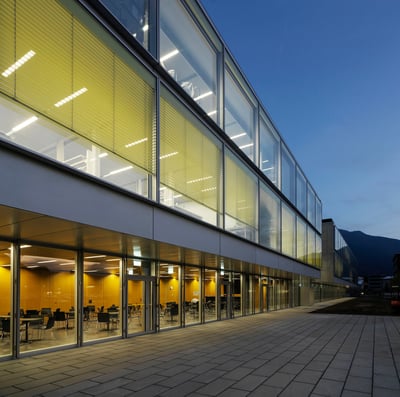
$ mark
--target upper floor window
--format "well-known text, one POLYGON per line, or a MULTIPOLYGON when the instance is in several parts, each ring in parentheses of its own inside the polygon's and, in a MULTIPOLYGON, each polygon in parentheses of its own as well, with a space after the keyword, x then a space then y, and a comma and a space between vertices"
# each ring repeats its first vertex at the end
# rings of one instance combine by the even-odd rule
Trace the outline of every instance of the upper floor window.
POLYGON ((246 96, 228 68, 225 68, 225 131, 227 134, 251 160, 255 161, 255 107, 246 96))
POLYGON ((149 50, 149 36, 151 29, 150 29, 149 6, 149 0, 99 0, 113 15, 127 30, 127 31, 141 43, 143 47, 149 50))
POLYGON ((295 203, 295 162, 293 158, 286 147, 282 146, 281 159, 281 190, 284 195, 293 203, 295 203))
POLYGON ((277 135, 273 130, 272 126, 262 116, 260 119, 260 167, 262 171, 269 179, 274 185, 279 186, 279 139, 277 135))
POLYGON ((217 106, 217 54, 211 45, 180 2, 175 0, 173 1, 160 1, 160 63, 187 93, 193 100, 197 102, 214 121, 218 121, 217 106))

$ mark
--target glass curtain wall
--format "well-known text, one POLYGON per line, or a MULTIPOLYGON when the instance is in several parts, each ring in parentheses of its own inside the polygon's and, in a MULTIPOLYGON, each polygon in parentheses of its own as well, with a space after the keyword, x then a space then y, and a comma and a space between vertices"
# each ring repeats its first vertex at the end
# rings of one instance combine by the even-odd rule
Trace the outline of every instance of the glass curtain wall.
POLYGON ((310 223, 314 226, 315 226, 316 222, 316 198, 315 194, 310 185, 308 185, 307 198, 307 218, 310 223))
POLYGON ((208 269, 206 268, 204 272, 204 322, 217 320, 217 276, 217 271, 213 269, 208 269))
POLYGON ((33 2, 23 0, 15 3, 11 1, 4 2, 0 16, 0 36, 8 38, 0 45, 0 91, 9 97, 18 99, 18 103, 26 107, 2 99, 0 105, 0 138, 25 147, 68 166, 139 194, 148 197, 148 177, 153 174, 152 148, 153 144, 154 80, 143 67, 116 44, 109 41, 116 47, 112 49, 104 45, 105 33, 93 24, 96 35, 55 1, 43 0, 40 8, 33 2))
POLYGON ((160 1, 160 63, 174 79, 185 91, 214 121, 218 121, 217 106, 217 54, 215 50, 188 13, 183 4, 175 0, 170 1, 160 1))
POLYGON ((183 284, 184 288, 183 299, 184 315, 185 325, 192 324, 201 322, 201 316, 202 306, 201 304, 203 300, 201 294, 202 285, 201 278, 201 271, 199 267, 184 266, 184 282, 183 284))
POLYGON ((160 118, 160 202, 181 212, 189 214, 210 224, 217 225, 220 212, 221 182, 222 149, 221 145, 178 101, 165 89, 161 89, 160 118))
POLYGON ((12 252, 12 248, 9 242, 0 241, 0 292, 1 290, 0 299, 0 330, 1 334, 0 345, 0 357, 11 355, 12 343, 11 327, 12 319, 12 301, 11 303, 12 293, 11 289, 12 283, 12 267, 13 263, 12 252))
POLYGON ((264 117, 260 117, 260 168, 264 174, 275 186, 280 187, 279 180, 279 165, 280 141, 278 136, 275 132, 271 124, 268 120, 266 116, 262 116, 264 117))
POLYGON ((302 172, 297 168, 296 177, 296 206, 303 216, 307 216, 307 186, 306 179, 302 172))
POLYGON ((225 230, 252 241, 256 241, 258 232, 257 211, 258 181, 256 177, 243 165, 239 161, 232 153, 227 150, 225 156, 225 230))
POLYGON ((181 277, 181 269, 179 265, 165 263, 159 264, 159 299, 160 311, 160 329, 171 327, 177 327, 181 326, 181 304, 180 306, 181 299, 180 297, 181 285, 180 281, 181 277))
POLYGON ((259 206, 260 204, 259 215, 260 220, 259 229, 259 243, 266 247, 280 252, 280 237, 281 223, 280 199, 272 191, 269 187, 262 183, 260 183, 260 197, 259 206))
POLYGON ((305 222, 298 217, 297 218, 297 243, 296 245, 297 259, 303 262, 307 263, 308 258, 307 255, 307 245, 308 247, 307 240, 307 226, 305 222))
POLYGON ((121 336, 121 328, 122 313, 120 309, 122 307, 121 280, 120 276, 122 269, 122 258, 96 253, 85 252, 84 257, 83 296, 84 329, 83 340, 86 341, 111 337, 121 336))
POLYGON ((33 245, 21 245, 20 250, 20 268, 19 272, 20 286, 20 327, 19 331, 20 341, 20 351, 24 352, 57 346, 77 344, 75 320, 76 312, 76 271, 75 252, 64 250, 33 245))

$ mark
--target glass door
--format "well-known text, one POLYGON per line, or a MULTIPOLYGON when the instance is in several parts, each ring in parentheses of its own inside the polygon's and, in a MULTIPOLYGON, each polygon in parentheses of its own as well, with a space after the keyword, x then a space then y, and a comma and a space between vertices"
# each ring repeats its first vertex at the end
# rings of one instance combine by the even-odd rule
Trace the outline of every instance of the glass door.
POLYGON ((129 334, 154 331, 155 327, 155 304, 155 277, 150 276, 151 272, 151 265, 149 262, 138 260, 128 260, 127 265, 127 305, 128 309, 127 318, 127 329, 129 334))

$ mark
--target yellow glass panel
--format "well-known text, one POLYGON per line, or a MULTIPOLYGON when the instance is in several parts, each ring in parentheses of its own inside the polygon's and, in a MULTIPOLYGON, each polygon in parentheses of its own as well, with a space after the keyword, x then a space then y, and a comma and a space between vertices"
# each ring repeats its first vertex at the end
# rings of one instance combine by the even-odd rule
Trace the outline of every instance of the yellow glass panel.
POLYGON ((160 110, 160 124, 161 128, 160 151, 160 179, 161 183, 186 196, 215 210, 218 210, 218 200, 221 153, 220 148, 204 133, 165 99, 161 97, 160 110))
POLYGON ((16 81, 16 96, 22 102, 35 108, 40 112, 63 123, 64 125, 71 126, 71 110, 72 102, 59 108, 54 105, 66 96, 71 94, 72 86, 72 17, 55 2, 51 0, 42 0, 39 8, 37 3, 27 0, 16 1, 16 58, 32 55, 15 73, 16 81))
POLYGON ((226 188, 225 193, 225 209, 228 215, 245 223, 254 227, 256 227, 256 221, 257 183, 255 179, 228 154, 225 159, 225 184, 226 188))
POLYGON ((69 94, 75 93, 85 89, 87 90, 73 101, 73 128, 92 141, 101 145, 107 148, 113 148, 113 106, 114 58, 112 52, 107 48, 84 27, 80 23, 74 20, 74 52, 73 57, 74 79, 73 90, 69 94))
POLYGON ((0 91, 12 96, 14 96, 15 74, 9 68, 16 62, 15 49, 15 36, 14 38, 15 27, 14 2, 11 1, 1 2, 0 17, 0 84, 0 91), (6 72, 6 77, 2 74, 6 72))
POLYGON ((115 134, 114 151, 118 154, 138 165, 151 172, 152 168, 152 126, 154 106, 154 92, 152 88, 130 68, 116 57, 115 62, 115 134))

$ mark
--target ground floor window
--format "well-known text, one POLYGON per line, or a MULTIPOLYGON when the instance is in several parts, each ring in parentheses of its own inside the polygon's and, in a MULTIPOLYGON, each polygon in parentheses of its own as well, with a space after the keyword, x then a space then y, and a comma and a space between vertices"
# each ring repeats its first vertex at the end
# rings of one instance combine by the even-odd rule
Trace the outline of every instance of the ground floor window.
POLYGON ((288 280, 227 270, 227 266, 215 269, 192 265, 162 262, 135 257, 112 255, 107 253, 76 250, 23 243, 17 244, 0 240, 0 329, 1 333, 0 356, 17 356, 33 351, 66 346, 78 346, 88 343, 177 327, 182 327, 289 307, 292 281, 288 280))

